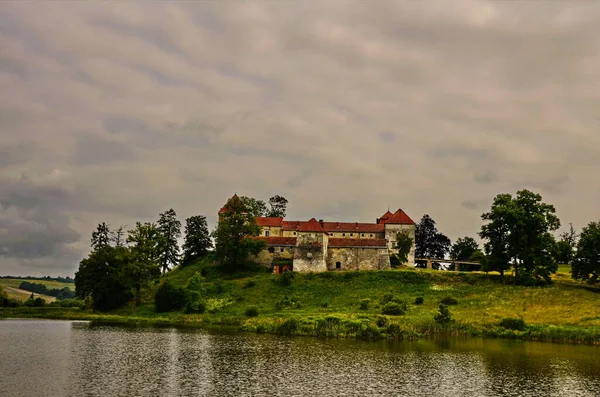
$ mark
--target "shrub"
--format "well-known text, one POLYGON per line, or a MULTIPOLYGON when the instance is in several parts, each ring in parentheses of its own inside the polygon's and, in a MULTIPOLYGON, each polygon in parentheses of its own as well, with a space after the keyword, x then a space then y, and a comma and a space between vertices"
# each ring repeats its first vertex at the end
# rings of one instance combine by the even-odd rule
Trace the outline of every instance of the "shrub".
POLYGON ((252 306, 253 307, 248 307, 245 312, 245 315, 248 317, 255 317, 259 315, 259 311, 258 310, 256 307, 252 306))
POLYGON ((217 280, 214 284, 214 292, 217 294, 221 294, 225 292, 224 284, 223 284, 222 280, 217 280))
POLYGON ((297 319, 293 318, 289 318, 279 325, 276 330, 276 333, 280 335, 291 335, 295 332, 296 332, 299 326, 299 323, 297 319))
POLYGON ((206 312, 206 305, 203 301, 197 300, 189 300, 186 304, 185 311, 185 313, 197 313, 202 314, 206 312))
POLYGON ((292 297, 290 297, 286 295, 275 303, 275 308, 276 310, 280 310, 288 308, 298 308, 301 306, 299 301, 292 297))
POLYGON ((421 296, 417 297, 416 296, 414 303, 416 305, 420 305, 424 303, 424 298, 421 296))
POLYGON ((523 319, 509 318, 504 318, 500 321, 499 326, 501 327, 512 330, 516 330, 520 331, 524 330, 524 329, 526 325, 523 319))
POLYGON ((367 310, 369 309, 370 299, 364 299, 360 301, 360 309, 363 310, 367 310))
POLYGON ((388 315, 404 315, 407 309, 406 304, 403 305, 399 303, 394 302, 390 302, 386 304, 385 304, 382 310, 382 313, 388 315))
POLYGON ((388 325, 389 323, 389 319, 385 316, 378 316, 376 319, 376 325, 379 327, 384 327, 388 325))
POLYGON ((452 317, 451 313, 448 308, 447 304, 440 303, 438 312, 435 316, 434 314, 434 319, 437 323, 442 324, 447 324, 452 323, 455 321, 452 317))
POLYGON ((390 264, 392 268, 395 268, 401 265, 402 263, 399 258, 396 254, 392 254, 391 256, 390 254, 390 264))
POLYGON ((46 305, 46 301, 40 297, 38 297, 34 299, 32 294, 32 296, 25 302, 25 306, 30 307, 42 307, 46 305))
POLYGON ((282 286, 283 285, 285 287, 291 286, 293 278, 295 277, 295 273, 291 271, 288 271, 283 273, 279 276, 279 280, 282 286))
POLYGON ((439 303, 446 305, 455 305, 458 303, 457 299, 456 299, 452 297, 448 296, 443 298, 442 298, 439 303))
POLYGON ((246 282, 243 287, 245 289, 251 288, 255 286, 256 284, 257 283, 253 280, 250 280, 246 282))
POLYGON ((159 313, 182 309, 186 302, 186 295, 184 289, 178 286, 174 286, 169 282, 167 281, 158 287, 155 297, 155 311, 159 313))

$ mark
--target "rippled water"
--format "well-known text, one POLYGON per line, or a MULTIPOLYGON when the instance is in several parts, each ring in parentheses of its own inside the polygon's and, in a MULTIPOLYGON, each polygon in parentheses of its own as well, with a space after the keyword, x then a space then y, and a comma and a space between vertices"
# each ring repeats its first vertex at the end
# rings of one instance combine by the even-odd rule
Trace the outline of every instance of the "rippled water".
POLYGON ((140 328, 94 325, 84 322, 31 320, 2 320, 0 324, 0 396, 7 396, 259 396, 565 396, 600 396, 600 349, 596 347, 495 340, 466 339, 408 342, 366 342, 304 338, 288 338, 265 335, 228 333, 196 329, 140 328))

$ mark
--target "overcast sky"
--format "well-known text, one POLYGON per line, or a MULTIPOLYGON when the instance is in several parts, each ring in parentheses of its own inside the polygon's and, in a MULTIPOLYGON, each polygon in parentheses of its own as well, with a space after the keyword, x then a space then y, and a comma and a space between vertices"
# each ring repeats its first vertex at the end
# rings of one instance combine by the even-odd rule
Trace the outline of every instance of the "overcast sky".
POLYGON ((79 261, 89 252, 89 237, 97 222, 132 227, 136 221, 154 221, 159 213, 174 207, 180 219, 197 214, 206 215, 212 230, 218 209, 234 192, 266 200, 276 193, 289 199, 288 218, 360 221, 372 221, 389 209, 403 208, 415 221, 428 212, 451 239, 466 235, 475 236, 494 196, 529 187, 555 206, 564 226, 571 222, 578 228, 600 217, 600 4, 596 2, 376 1, 330 1, 216 2, 0 2, 0 275, 73 275, 79 261))

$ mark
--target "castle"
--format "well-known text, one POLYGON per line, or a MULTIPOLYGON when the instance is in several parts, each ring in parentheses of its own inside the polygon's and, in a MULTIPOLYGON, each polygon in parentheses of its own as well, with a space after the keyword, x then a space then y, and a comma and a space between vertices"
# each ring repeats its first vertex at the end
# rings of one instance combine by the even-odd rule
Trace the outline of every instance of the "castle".
MULTIPOLYGON (((291 270, 299 272, 321 272, 335 270, 373 270, 390 268, 390 254, 395 253, 396 236, 399 231, 407 231, 414 242, 415 234, 415 222, 403 211, 399 209, 393 213, 387 211, 373 223, 345 222, 327 222, 313 218, 307 221, 288 221, 283 218, 267 217, 256 217, 256 222, 262 228, 258 239, 265 240, 267 248, 254 259, 265 266, 272 267, 275 274, 291 270)), ((405 264, 414 267, 414 243, 405 264)))

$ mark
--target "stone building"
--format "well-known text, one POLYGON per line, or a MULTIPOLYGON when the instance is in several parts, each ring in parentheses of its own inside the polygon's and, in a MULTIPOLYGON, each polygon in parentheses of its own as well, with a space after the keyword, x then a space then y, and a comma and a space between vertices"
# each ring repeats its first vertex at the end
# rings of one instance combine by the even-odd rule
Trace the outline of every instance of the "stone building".
MULTIPOLYGON (((266 241, 267 249, 254 258, 266 266, 273 267, 275 273, 291 270, 301 272, 321 272, 331 270, 364 270, 387 269, 391 267, 389 258, 396 242, 396 236, 399 231, 406 230, 414 242, 415 232, 415 222, 403 211, 399 209, 393 213, 388 211, 373 223, 345 222, 327 222, 313 218, 307 221, 290 221, 283 218, 257 217, 256 222, 261 228, 261 234, 258 238, 266 241)), ((405 265, 414 266, 414 243, 405 265)))

